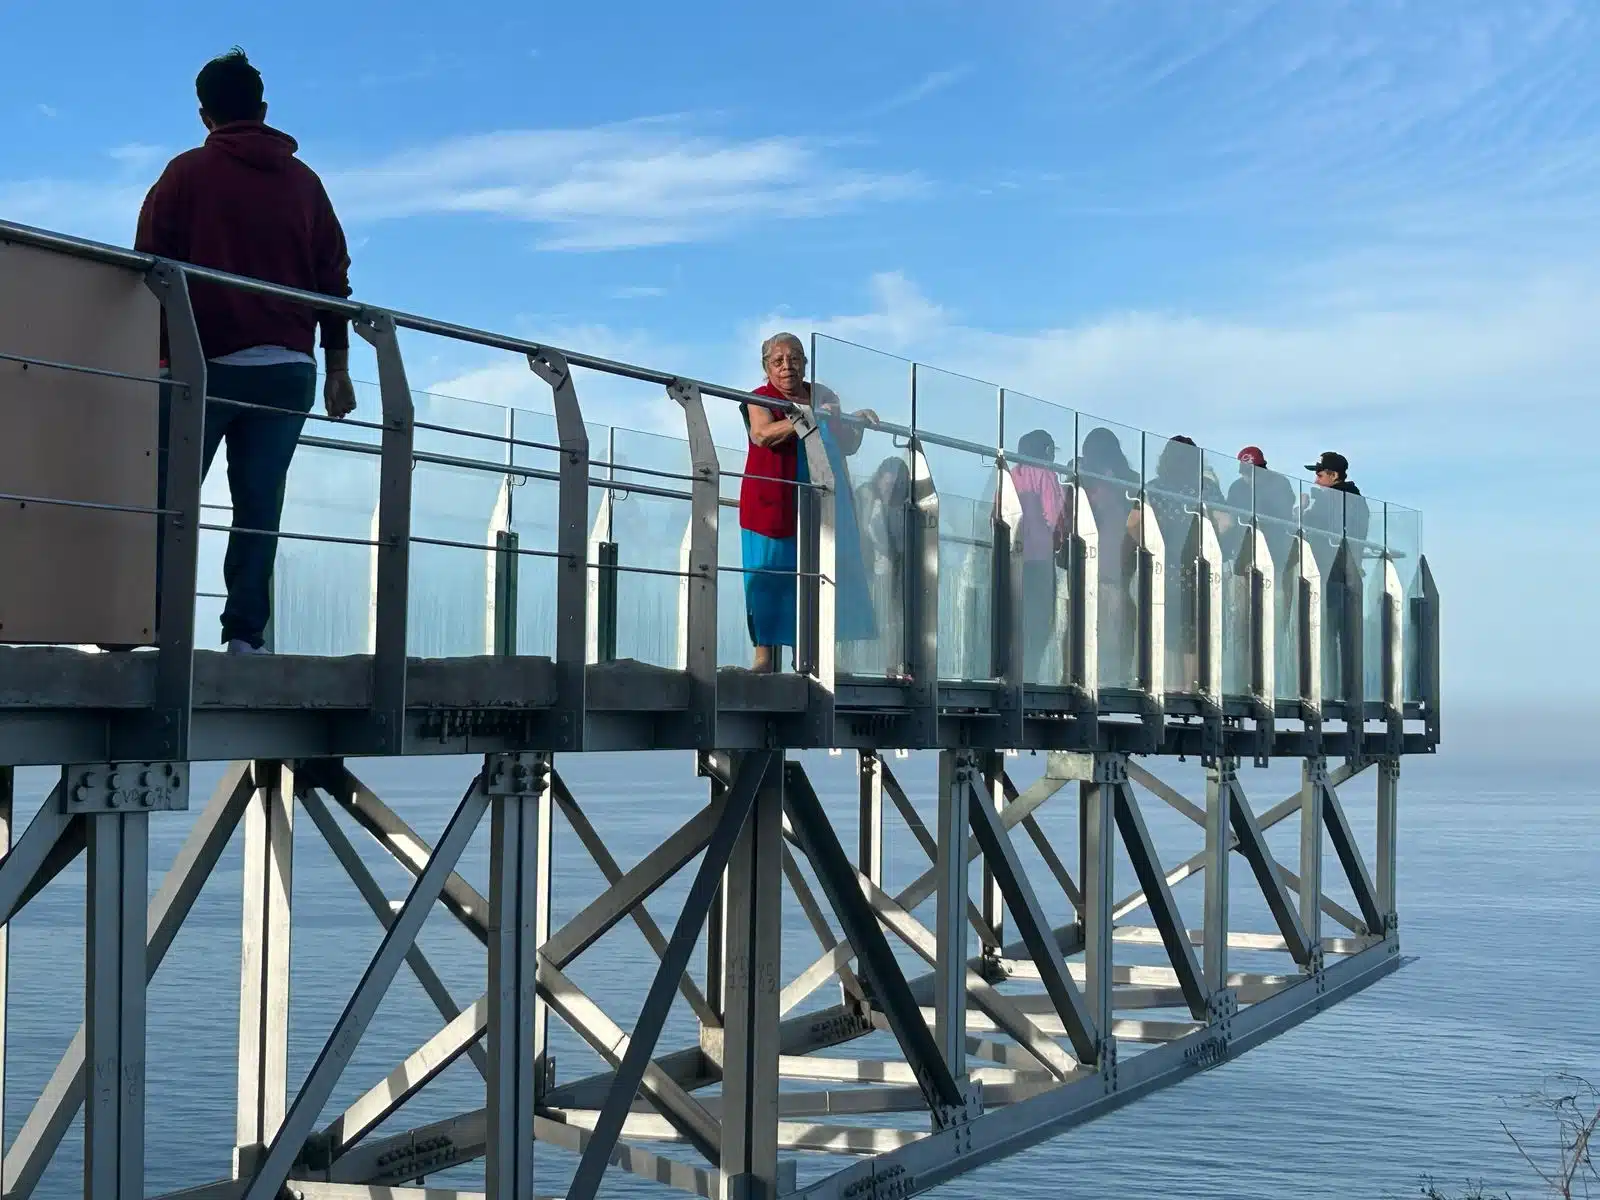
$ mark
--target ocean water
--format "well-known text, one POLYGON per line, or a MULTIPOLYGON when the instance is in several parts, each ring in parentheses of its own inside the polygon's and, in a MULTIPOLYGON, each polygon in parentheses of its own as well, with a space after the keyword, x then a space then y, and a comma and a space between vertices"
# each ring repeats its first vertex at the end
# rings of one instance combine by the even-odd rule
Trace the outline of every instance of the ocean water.
MULTIPOLYGON (((1502 1121, 1549 1144, 1545 1125, 1515 1102, 1558 1069, 1600 1078, 1600 1023, 1594 1019, 1600 960, 1600 803, 1590 762, 1518 759, 1480 739, 1463 739, 1464 750, 1406 763, 1401 783, 1400 902, 1403 948, 1415 960, 1380 983, 1235 1061, 941 1188, 935 1195, 1037 1197, 1378 1197, 1415 1195, 1423 1173, 1452 1184, 1478 1177, 1517 1196, 1541 1194, 1500 1127, 1502 1121)), ((232 1142, 238 1009, 240 842, 236 837, 150 988, 147 1145, 149 1196, 226 1176, 232 1142)), ((9 1144, 82 1016, 82 861, 40 894, 13 923, 4 1123, 9 1144)), ((381 929, 305 815, 296 818, 290 1088, 304 1077, 377 944, 381 929)), ((628 867, 705 801, 686 753, 570 757, 557 764, 619 861, 628 867)), ((319 1129, 438 1029, 439 1018, 404 968, 319 1121, 319 1129)), ((467 759, 358 763, 357 772, 430 841, 437 836, 475 769, 467 759)), ((642 936, 625 922, 574 963, 568 974, 625 1027, 631 1026, 656 963, 642 936)), ((420 942, 462 1005, 484 990, 483 950, 442 911, 431 918, 420 942)), ((394 1116, 380 1136, 481 1106, 483 1084, 465 1058, 394 1116)), ((601 876, 558 816, 556 924, 570 917, 603 888, 601 876)), ((853 757, 802 755, 849 849, 855 845, 853 757)), ((221 768, 198 767, 191 813, 152 817, 152 892, 221 768)), ((1147 822, 1168 867, 1202 848, 1204 831, 1142 792, 1147 822)), ((888 819, 889 891, 901 889, 928 865, 915 841, 893 814, 888 819)), ((36 1195, 81 1195, 81 1122, 68 1135, 36 1195)), ((1040 810, 1040 821, 1067 863, 1076 861, 1076 804, 1067 790, 1040 810)), ((815 935, 786 891, 785 979, 817 957, 815 935)), ((1234 928, 1269 930, 1265 907, 1241 861, 1231 877, 1234 928)), ((890 763, 931 825, 935 758, 916 754, 890 763)), ((1258 812, 1295 790, 1298 770, 1291 764, 1241 775, 1258 812)), ((598 1070, 600 1061, 558 1021, 551 1021, 561 1082, 598 1070)), ((1361 843, 1372 853, 1373 782, 1370 773, 1340 791, 1361 843)), ((392 898, 403 897, 409 878, 343 817, 342 824, 392 898)), ((576 1158, 542 1146, 537 1158, 540 1194, 559 1194, 576 1158)), ((1051 920, 1067 921, 1068 906, 1026 840, 1019 839, 1051 920)), ((659 925, 671 930, 692 866, 649 901, 659 925)), ((45 771, 19 771, 18 830, 53 780, 45 771)), ((1157 772, 1203 802, 1199 764, 1160 763, 1157 772)), ((461 866, 464 874, 486 892, 487 820, 461 866)), ((661 1042, 664 1049, 693 1042, 693 1020, 680 1000, 661 1042)), ((1293 817, 1268 834, 1282 862, 1296 864, 1298 831, 1293 817)), ((831 1052, 854 1058, 892 1054, 893 1044, 880 1035, 831 1052)), ((1199 879, 1174 889, 1189 925, 1201 924, 1199 879)), ((1287 956, 1233 954, 1235 970, 1286 970, 1287 956)), ((604 1195, 667 1194, 612 1171, 604 1195)), ((438 1186, 482 1187, 480 1166, 431 1177, 438 1186)), ((1019 787, 1037 778, 1044 760, 1025 756, 1008 760, 1019 787)), ((844 1165, 843 1160, 801 1156, 802 1182, 844 1165)), ((1324 868, 1328 892, 1350 905, 1332 854, 1324 868)), ((1118 962, 1157 962, 1159 953, 1118 943, 1118 962)), ((1124 857, 1117 866, 1119 896, 1137 887, 1124 857)), ((926 1120, 909 1113, 880 1123, 921 1127, 926 1120)), ((832 985, 811 997, 813 1007, 837 1001, 832 985)), ((907 971, 926 969, 907 952, 907 971)))

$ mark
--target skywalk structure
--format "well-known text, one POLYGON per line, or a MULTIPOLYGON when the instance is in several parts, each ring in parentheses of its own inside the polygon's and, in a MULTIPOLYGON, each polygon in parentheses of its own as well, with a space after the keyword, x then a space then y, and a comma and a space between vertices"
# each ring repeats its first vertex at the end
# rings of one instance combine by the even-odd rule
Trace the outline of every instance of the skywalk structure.
POLYGON ((812 482, 800 490, 799 643, 794 674, 748 673, 734 513, 742 454, 716 446, 706 407, 746 399, 743 391, 0 223, 0 640, 0 810, 9 850, 0 866, 0 918, 8 921, 82 852, 87 856, 85 1024, 4 1153, 4 1195, 28 1197, 81 1108, 87 1196, 145 1195, 145 990, 231 837, 243 839, 243 947, 234 1159, 194 1182, 193 1196, 407 1197, 464 1195, 439 1183, 480 1160, 489 1197, 533 1196, 534 1162, 554 1147, 576 1167, 563 1193, 573 1199, 658 1185, 706 1196, 881 1200, 918 1193, 1230 1059, 1375 981, 1399 964, 1395 851, 1399 763, 1439 742, 1438 602, 1413 511, 1371 500, 1359 526, 1349 510, 1266 500, 1303 486, 1259 471, 1221 503, 1208 457, 1033 399, 817 337, 813 377, 883 418, 850 459, 858 487, 836 478, 807 413, 796 411, 812 482), (308 428, 289 488, 271 657, 230 657, 196 649, 197 616, 215 609, 215 549, 231 523, 200 479, 207 374, 189 299, 197 288, 237 287, 346 313, 377 355, 379 419, 308 428), (293 841, 309 817, 385 930, 377 951, 298 1089, 288 1073, 293 841), (561 768, 587 751, 692 750, 707 801, 632 867, 618 863, 561 768), (399 333, 502 350, 548 388, 550 415, 492 410, 411 392, 399 333), (362 757, 471 754, 461 800, 432 844, 363 782, 362 757), (339 1110, 355 1046, 384 1037, 377 1007, 402 971, 414 975, 439 1013, 439 1032, 339 1110), (620 923, 633 923, 655 954, 631 972, 652 980, 628 1032, 569 973, 620 923), (486 951, 486 987, 475 1001, 456 999, 415 940, 428 914, 442 910, 486 951), (623 379, 680 423, 680 440, 586 425, 579 393, 623 379), (148 829, 188 807, 191 763, 231 763, 149 903, 148 829), (1044 570, 1024 558, 1025 467, 1058 480, 1067 536, 1044 570), (608 885, 559 927, 552 918, 556 827, 568 827, 608 885), (404 1105, 460 1059, 482 1075, 481 1106, 412 1128, 404 1105), (13 767, 59 766, 60 783, 25 829, 11 830, 13 767), (874 607, 871 636, 836 641, 841 580, 863 569, 874 607), (1247 799, 1242 768, 1296 761, 1300 788, 1270 809, 1247 799), (814 783, 817 749, 859 757, 858 785, 844 808, 814 783), (884 863, 896 811, 928 866, 892 895, 884 863), (1151 802, 1194 823, 1198 853, 1158 851, 1151 802), (1340 788, 1376 776, 1375 838, 1361 844, 1340 788), (595 1052, 597 1074, 558 1072, 549 1047, 563 1024, 595 1052), (679 871, 691 878, 681 912, 663 929, 644 903, 679 871), (814 963, 782 962, 786 911, 821 939, 814 963), (487 896, 468 883, 463 855, 479 824, 490 824, 487 896), (899 759, 912 750, 938 755, 936 794, 918 797, 899 759), (390 901, 367 862, 392 857, 414 880, 402 903, 390 901), (697 1039, 661 1045, 674 1005, 693 1014, 697 1039), (1268 831, 1298 821, 1298 861, 1275 857, 1268 831), (1248 932, 1229 922, 1242 887, 1268 923, 1248 932), (170 342, 170 379, 158 385, 158 318, 170 342), (1351 904, 1323 886, 1326 850, 1351 904), (1037 457, 1036 428, 1070 453, 1037 457), (1189 770, 1195 798, 1164 777, 1189 770))

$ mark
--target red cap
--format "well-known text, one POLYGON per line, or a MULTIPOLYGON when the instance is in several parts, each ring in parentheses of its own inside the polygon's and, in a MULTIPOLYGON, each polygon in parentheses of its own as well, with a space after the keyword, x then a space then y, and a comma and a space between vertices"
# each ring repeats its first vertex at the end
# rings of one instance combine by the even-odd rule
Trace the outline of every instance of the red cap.
POLYGON ((1238 453, 1237 458, 1240 462, 1246 462, 1258 468, 1266 468, 1266 460, 1261 448, 1254 446, 1247 446, 1238 453))

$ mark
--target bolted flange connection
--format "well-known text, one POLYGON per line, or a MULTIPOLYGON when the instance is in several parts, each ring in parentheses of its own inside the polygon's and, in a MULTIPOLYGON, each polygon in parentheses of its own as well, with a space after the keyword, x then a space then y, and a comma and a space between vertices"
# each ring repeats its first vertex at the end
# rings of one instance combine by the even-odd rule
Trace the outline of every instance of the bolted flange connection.
POLYGON ((532 797, 542 795, 549 786, 550 760, 548 755, 541 753, 503 753, 489 755, 485 767, 485 790, 491 796, 516 797, 532 797))
POLYGON ((62 792, 65 811, 73 814, 152 811, 180 811, 188 809, 188 773, 185 765, 171 762, 124 762, 110 764, 70 765, 64 768, 62 792))

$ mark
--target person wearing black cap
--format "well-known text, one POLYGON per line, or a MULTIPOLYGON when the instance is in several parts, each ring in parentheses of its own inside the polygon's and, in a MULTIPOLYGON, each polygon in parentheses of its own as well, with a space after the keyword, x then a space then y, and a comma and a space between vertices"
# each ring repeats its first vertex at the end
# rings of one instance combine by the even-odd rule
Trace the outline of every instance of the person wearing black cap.
POLYGON ((1306 498, 1302 521, 1308 533, 1316 532, 1325 536, 1313 539, 1313 546, 1325 552, 1317 555, 1325 579, 1328 573, 1341 536, 1358 545, 1365 542, 1369 533, 1370 513, 1358 487, 1349 477, 1349 463, 1344 455, 1326 450, 1314 464, 1305 467, 1314 474, 1318 489, 1306 498))

